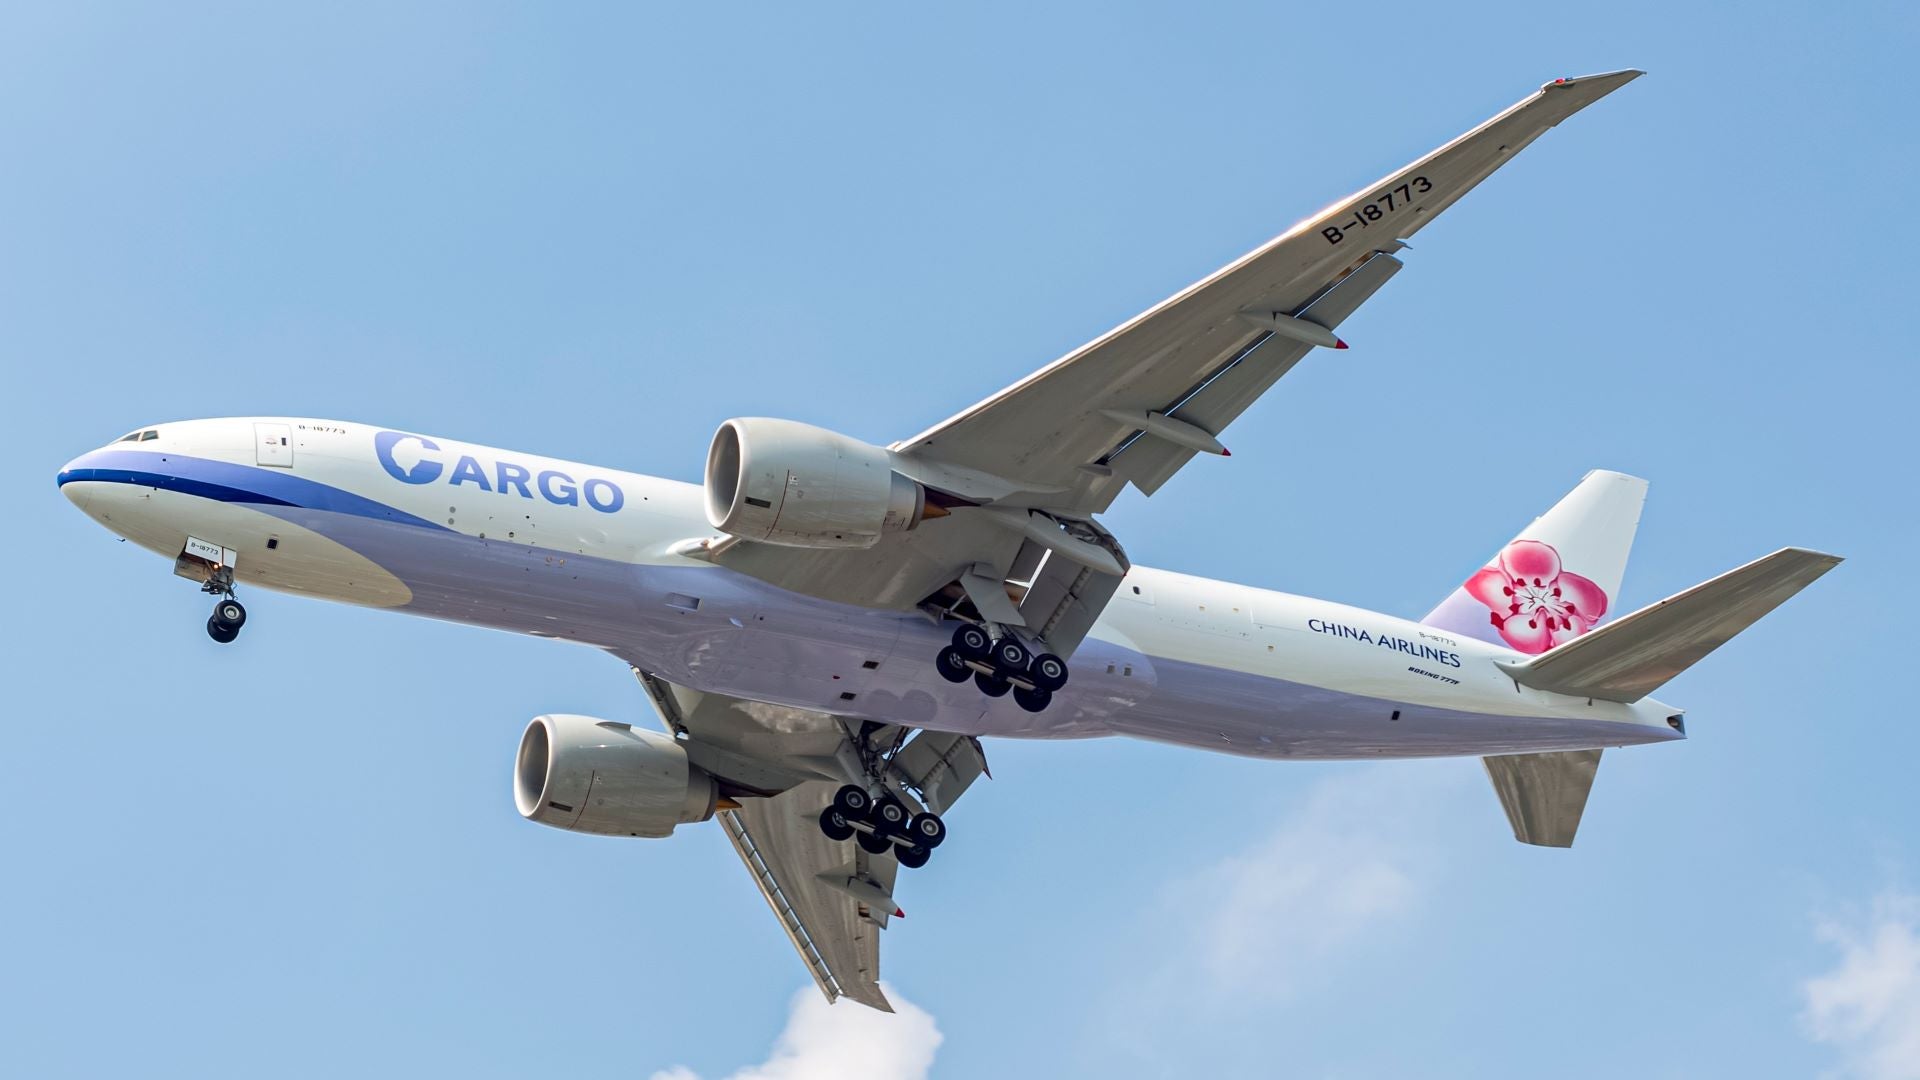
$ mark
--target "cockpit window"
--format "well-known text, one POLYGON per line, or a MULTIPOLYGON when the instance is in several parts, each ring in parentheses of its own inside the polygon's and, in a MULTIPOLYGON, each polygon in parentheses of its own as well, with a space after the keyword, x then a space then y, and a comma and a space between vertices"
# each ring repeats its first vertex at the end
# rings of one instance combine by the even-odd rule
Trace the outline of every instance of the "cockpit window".
POLYGON ((149 441, 157 439, 158 435, 157 429, 147 429, 130 433, 114 441, 117 442, 132 442, 149 441))
POLYGON ((140 437, 141 433, 136 431, 128 434, 115 441, 120 442, 138 441, 140 437))
POLYGON ((157 429, 150 429, 140 433, 140 441, 148 441, 157 439, 158 435, 157 429))

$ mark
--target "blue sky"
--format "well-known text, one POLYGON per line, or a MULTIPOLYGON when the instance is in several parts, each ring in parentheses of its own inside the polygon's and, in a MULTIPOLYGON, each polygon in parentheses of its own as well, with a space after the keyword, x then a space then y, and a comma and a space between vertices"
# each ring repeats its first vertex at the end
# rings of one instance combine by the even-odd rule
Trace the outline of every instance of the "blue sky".
POLYGON ((1917 132, 1905 76, 1920 36, 1907 5, 1380 5, 851 7, 638 5, 5 6, 0 45, 0 413, 16 455, 1 477, 15 551, 0 899, 0 1073, 27 1076, 613 1075, 794 1080, 856 1071, 865 1076, 1920 1076, 1920 743, 1905 700, 1915 608, 1911 301, 1917 132), (1155 499, 1125 498, 1108 518, 1138 562, 1418 615, 1593 466, 1653 481, 1621 607, 1637 607, 1788 542, 1849 555, 1842 568, 1661 694, 1690 709, 1691 742, 1609 754, 1572 852, 1515 845, 1475 761, 1271 765, 1134 742, 989 745, 996 780, 969 796, 936 863, 911 877, 885 959, 901 1018, 824 1008, 716 828, 628 844, 538 829, 513 814, 507 770, 520 726, 546 710, 645 720, 647 707, 621 664, 587 650, 252 591, 250 628, 232 649, 206 639, 202 596, 71 509, 51 482, 62 461, 136 425, 188 416, 287 413, 363 420, 692 480, 726 416, 785 415, 881 442, 918 432, 1560 76, 1631 66, 1652 73, 1549 135, 1419 236, 1403 273, 1342 330, 1353 350, 1311 358, 1230 431, 1231 461, 1198 461, 1155 499))

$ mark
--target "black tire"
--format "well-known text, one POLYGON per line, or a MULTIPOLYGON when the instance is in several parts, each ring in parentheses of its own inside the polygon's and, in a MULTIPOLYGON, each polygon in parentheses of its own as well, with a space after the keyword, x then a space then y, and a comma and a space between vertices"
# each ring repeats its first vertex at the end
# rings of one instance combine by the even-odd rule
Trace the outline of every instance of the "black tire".
POLYGON ((900 800, 889 795, 882 798, 876 802, 871 812, 869 820, 878 830, 893 835, 906 836, 911 817, 910 811, 900 800))
POLYGON ((843 814, 836 808, 830 807, 822 811, 819 821, 821 831, 831 840, 838 842, 853 838, 857 831, 846 822, 843 814))
POLYGON ((226 626, 209 617, 206 627, 209 636, 215 641, 223 644, 230 643, 238 637, 238 628, 226 626))
POLYGON ((1023 709, 1032 713, 1038 713, 1044 711, 1050 703, 1052 694, 1044 689, 1037 689, 1029 690, 1022 688, 1015 688, 1013 694, 1015 701, 1023 709))
POLYGON ((247 616, 246 610, 238 601, 228 598, 217 603, 212 617, 214 621, 237 631, 245 624, 247 616))
POLYGON ((931 856, 930 849, 917 845, 910 845, 896 850, 895 856, 900 865, 907 868, 919 868, 925 866, 931 856))
POLYGON ((893 846, 892 842, 888 837, 868 832, 857 832, 855 838, 860 847, 869 853, 877 855, 886 853, 893 846))
POLYGON ((938 847, 947 836, 947 830, 941 817, 931 813, 923 813, 913 816, 906 834, 917 845, 930 849, 938 847))
POLYGON ((1032 655, 1018 640, 1009 634, 994 643, 991 660, 993 664, 1007 674, 1025 674, 1032 655))
POLYGON ((864 788, 850 784, 844 786, 837 791, 833 799, 832 808, 841 812, 844 817, 851 819, 865 818, 872 804, 872 798, 864 788))
POLYGON ((989 676, 983 673, 976 673, 974 677, 976 685, 980 692, 986 696, 995 698, 1005 696, 1012 688, 1011 683, 1005 678, 1001 676, 989 676))
POLYGON ((952 640, 953 647, 965 657, 984 660, 990 655, 993 643, 986 630, 979 626, 968 623, 958 627, 954 633, 952 640))
POLYGON ((1035 656, 1029 666, 1029 676, 1038 688, 1051 692, 1059 691, 1066 683, 1069 675, 1066 663, 1057 656, 1049 653, 1035 656))
POLYGON ((941 650, 936 659, 936 667, 942 677, 953 683, 963 683, 975 673, 967 663, 965 657, 957 647, 950 646, 941 650))

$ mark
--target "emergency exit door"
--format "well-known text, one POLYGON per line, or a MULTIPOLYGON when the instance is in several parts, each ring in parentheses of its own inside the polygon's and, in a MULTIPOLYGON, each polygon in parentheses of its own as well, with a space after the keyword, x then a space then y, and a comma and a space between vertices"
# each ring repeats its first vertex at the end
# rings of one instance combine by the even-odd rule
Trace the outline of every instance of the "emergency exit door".
POLYGON ((292 467, 294 463, 290 424, 256 423, 256 463, 261 466, 292 467))

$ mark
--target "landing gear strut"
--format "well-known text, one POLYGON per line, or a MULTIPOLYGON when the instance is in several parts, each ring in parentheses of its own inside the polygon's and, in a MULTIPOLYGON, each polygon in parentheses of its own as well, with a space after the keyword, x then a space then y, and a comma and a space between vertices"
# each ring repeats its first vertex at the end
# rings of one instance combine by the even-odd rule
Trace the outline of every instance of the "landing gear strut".
POLYGON ((985 627, 965 622, 956 630, 951 644, 937 654, 935 662, 938 672, 950 682, 962 683, 971 676, 980 692, 989 697, 1002 697, 1011 692, 1016 703, 1029 712, 1040 713, 1050 704, 1052 695, 1067 683, 1068 669, 1064 660, 1050 653, 1033 655, 1014 633, 1003 629, 998 639, 992 636, 985 627))
POLYGON ((855 840, 863 850, 876 855, 891 851, 902 866, 913 869, 924 866, 930 858, 932 850, 945 840, 947 832, 943 821, 933 813, 910 813, 905 803, 890 793, 875 798, 862 786, 848 784, 839 789, 830 805, 821 812, 819 823, 822 833, 834 841, 855 840))
POLYGON ((231 567, 220 566, 215 568, 213 573, 202 587, 202 591, 219 597, 206 624, 207 633, 217 642, 224 644, 234 641, 247 618, 247 612, 234 596, 234 583, 231 567))

